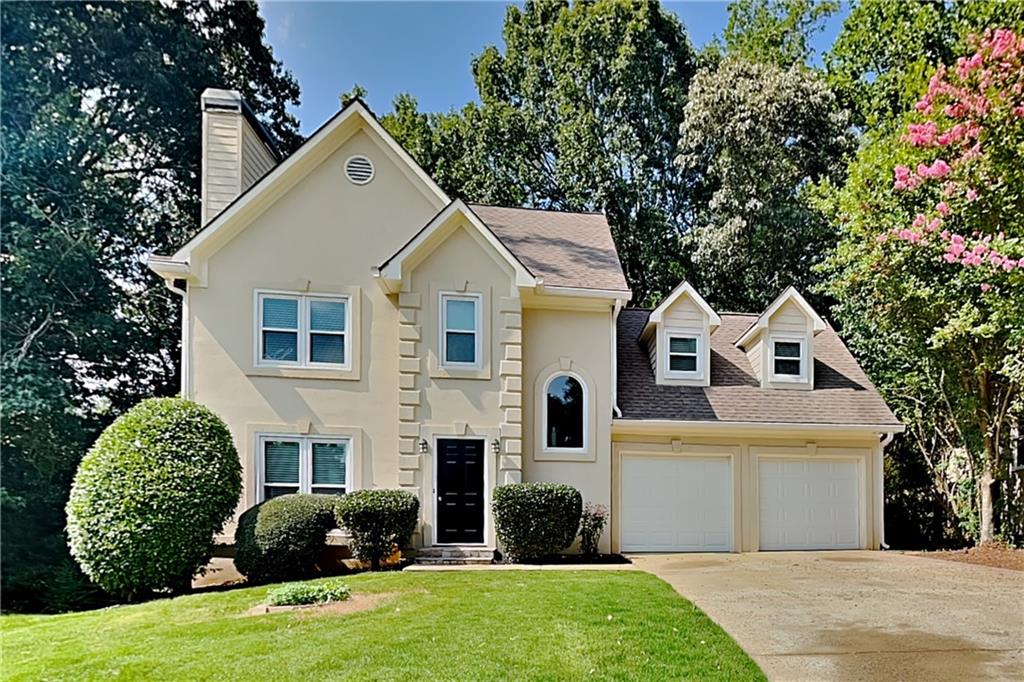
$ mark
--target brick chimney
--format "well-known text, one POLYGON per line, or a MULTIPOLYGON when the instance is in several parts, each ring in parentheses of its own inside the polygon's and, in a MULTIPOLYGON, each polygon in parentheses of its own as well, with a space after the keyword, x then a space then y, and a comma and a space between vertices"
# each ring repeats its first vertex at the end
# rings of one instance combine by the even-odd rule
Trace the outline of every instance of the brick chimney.
POLYGON ((278 163, 280 155, 273 141, 237 91, 209 88, 201 94, 202 124, 202 223, 206 224, 278 163))

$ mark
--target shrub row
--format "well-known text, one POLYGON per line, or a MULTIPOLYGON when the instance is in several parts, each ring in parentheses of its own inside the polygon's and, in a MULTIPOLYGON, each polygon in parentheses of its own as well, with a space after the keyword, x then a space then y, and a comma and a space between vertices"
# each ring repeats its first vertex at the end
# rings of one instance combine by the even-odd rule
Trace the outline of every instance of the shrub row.
POLYGON ((494 490, 492 508, 497 536, 508 558, 513 561, 534 560, 558 553, 571 545, 579 528, 582 509, 582 497, 577 489, 569 485, 550 483, 521 483, 501 486, 494 490))

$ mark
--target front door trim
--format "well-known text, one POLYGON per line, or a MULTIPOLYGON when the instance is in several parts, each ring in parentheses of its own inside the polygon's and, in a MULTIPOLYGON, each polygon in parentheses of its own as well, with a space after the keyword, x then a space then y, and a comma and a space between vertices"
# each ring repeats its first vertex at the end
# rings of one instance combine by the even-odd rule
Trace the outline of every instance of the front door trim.
POLYGON ((431 546, 489 547, 488 540, 491 534, 491 488, 489 484, 491 472, 491 457, 489 456, 488 439, 482 435, 452 435, 440 433, 434 433, 432 439, 432 485, 430 490, 432 515, 431 530, 431 546), (483 541, 478 543, 441 543, 438 538, 438 499, 439 445, 439 440, 474 440, 481 441, 483 446, 483 463, 484 514, 483 541))

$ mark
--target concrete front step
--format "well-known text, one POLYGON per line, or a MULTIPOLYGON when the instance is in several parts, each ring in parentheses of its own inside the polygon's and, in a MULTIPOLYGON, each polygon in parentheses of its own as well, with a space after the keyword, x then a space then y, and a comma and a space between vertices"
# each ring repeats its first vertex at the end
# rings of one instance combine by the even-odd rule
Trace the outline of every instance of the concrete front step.
POLYGON ((476 564, 489 564, 494 560, 495 550, 491 548, 471 547, 454 547, 429 547, 416 550, 414 558, 415 563, 439 565, 476 564))

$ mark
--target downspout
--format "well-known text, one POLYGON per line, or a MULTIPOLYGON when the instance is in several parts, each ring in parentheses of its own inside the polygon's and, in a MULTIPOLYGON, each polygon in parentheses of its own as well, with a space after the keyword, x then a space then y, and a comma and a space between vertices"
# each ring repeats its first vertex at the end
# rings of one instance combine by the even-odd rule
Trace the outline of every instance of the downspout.
POLYGON ((623 303, 621 299, 615 299, 610 330, 611 354, 611 400, 613 408, 613 416, 617 418, 621 418, 622 414, 617 402, 617 319, 622 308, 623 303))
MULTIPOLYGON (((881 466, 878 467, 875 476, 876 491, 884 491, 884 468, 885 448, 891 443, 895 435, 894 431, 881 434, 880 443, 880 447, 881 455, 879 459, 881 466)), ((887 550, 891 547, 885 542, 884 507, 884 492, 881 492, 882 496, 882 521, 881 525, 882 533, 880 540, 880 545, 883 550, 887 550)))
POLYGON ((189 354, 190 330, 187 284, 186 280, 180 279, 167 279, 165 284, 169 290, 182 297, 182 307, 180 363, 180 393, 183 398, 190 399, 191 395, 189 354))

